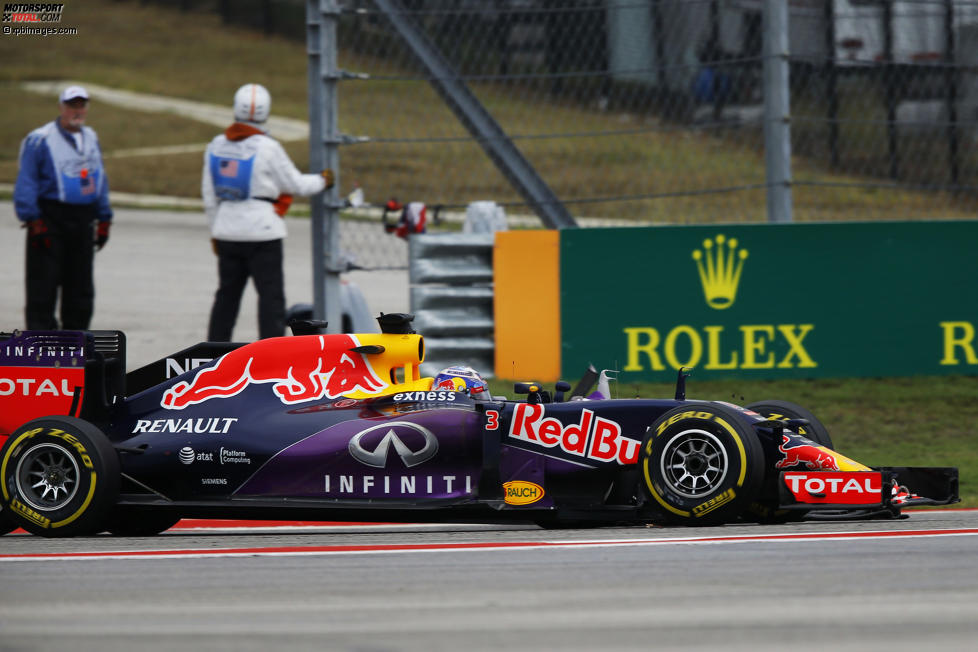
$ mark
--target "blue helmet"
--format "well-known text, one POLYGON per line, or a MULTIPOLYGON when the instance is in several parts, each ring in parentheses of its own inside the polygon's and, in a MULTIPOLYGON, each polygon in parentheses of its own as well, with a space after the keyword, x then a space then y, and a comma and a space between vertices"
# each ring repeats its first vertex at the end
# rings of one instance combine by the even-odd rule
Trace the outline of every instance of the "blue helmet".
POLYGON ((448 390, 466 392, 475 400, 489 400, 488 384, 473 368, 462 365, 456 365, 444 369, 435 376, 432 389, 444 389, 448 390))

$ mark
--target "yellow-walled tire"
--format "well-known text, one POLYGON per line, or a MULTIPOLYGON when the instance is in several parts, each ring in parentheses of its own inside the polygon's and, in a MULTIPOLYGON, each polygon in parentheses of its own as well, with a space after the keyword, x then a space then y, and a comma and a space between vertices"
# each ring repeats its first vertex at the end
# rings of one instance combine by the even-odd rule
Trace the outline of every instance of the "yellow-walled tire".
POLYGON ((649 428, 640 451, 640 487, 647 502, 660 513, 662 522, 687 525, 716 525, 735 521, 755 499, 760 489, 764 474, 764 456, 757 434, 735 409, 714 403, 690 403, 666 412, 649 428))
POLYGON ((99 531, 118 495, 120 477, 118 455, 104 434, 90 423, 73 417, 59 416, 37 419, 22 426, 12 433, 0 452, 0 499, 3 503, 3 513, 15 524, 35 534, 47 537, 65 537, 88 534, 99 531))

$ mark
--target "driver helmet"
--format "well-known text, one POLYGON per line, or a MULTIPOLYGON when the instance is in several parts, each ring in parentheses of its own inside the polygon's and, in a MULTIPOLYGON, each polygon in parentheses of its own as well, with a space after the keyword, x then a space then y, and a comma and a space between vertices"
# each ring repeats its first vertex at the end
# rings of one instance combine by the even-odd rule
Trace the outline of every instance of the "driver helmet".
POLYGON ((250 83, 242 86, 235 93, 233 106, 234 112, 234 119, 238 122, 254 125, 261 125, 268 119, 270 112, 271 98, 267 89, 263 85, 250 83))
POLYGON ((441 389, 468 393, 475 400, 491 400, 487 383, 472 367, 461 365, 456 365, 444 369, 435 376, 432 389, 441 389))

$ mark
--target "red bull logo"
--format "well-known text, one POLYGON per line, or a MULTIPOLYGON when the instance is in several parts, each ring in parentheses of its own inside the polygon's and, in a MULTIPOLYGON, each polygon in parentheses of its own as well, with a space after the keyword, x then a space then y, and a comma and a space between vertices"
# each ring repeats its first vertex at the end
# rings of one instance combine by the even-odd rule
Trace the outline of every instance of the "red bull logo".
POLYGON ((781 469, 791 468, 803 464, 808 470, 840 471, 836 457, 828 449, 810 442, 811 441, 801 436, 785 434, 781 435, 783 440, 778 450, 786 456, 775 464, 776 468, 781 469))
POLYGON ((434 389, 441 389, 455 391, 464 391, 466 387, 465 381, 462 378, 456 377, 444 379, 435 385, 434 389))
POLYGON ((511 438, 563 453, 570 457, 580 457, 603 462, 616 462, 623 465, 634 464, 638 461, 640 442, 624 436, 618 423, 595 415, 592 410, 582 409, 579 423, 566 425, 552 417, 546 417, 544 405, 521 403, 515 409, 509 434, 511 438))
POLYGON ((164 393, 161 406, 170 409, 180 409, 215 398, 227 398, 238 394, 251 384, 271 383, 273 392, 284 404, 294 404, 321 398, 335 398, 354 391, 376 394, 388 386, 376 373, 364 356, 350 350, 361 345, 353 335, 331 334, 324 335, 272 338, 258 341, 225 354, 213 367, 202 370, 189 382, 179 382, 164 393))

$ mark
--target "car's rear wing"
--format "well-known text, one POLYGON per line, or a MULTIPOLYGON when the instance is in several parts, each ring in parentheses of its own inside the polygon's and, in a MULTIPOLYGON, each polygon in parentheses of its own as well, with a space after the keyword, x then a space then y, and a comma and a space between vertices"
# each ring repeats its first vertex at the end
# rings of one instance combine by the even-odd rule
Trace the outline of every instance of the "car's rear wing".
POLYGON ((0 333, 0 435, 7 435, 24 423, 35 418, 54 415, 78 416, 94 423, 106 419, 112 407, 121 402, 125 395, 125 372, 126 344, 125 335, 119 331, 15 331, 11 333, 0 333))

